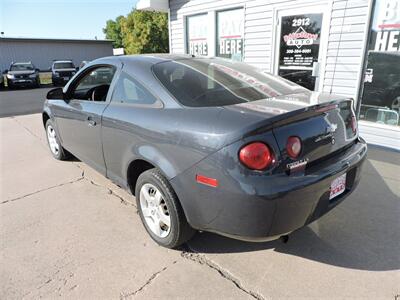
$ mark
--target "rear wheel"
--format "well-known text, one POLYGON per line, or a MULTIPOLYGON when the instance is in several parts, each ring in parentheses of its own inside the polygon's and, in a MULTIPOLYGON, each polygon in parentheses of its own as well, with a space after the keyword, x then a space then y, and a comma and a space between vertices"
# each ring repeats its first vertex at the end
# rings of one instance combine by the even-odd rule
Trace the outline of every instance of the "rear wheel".
POLYGON ((46 123, 45 128, 46 126, 46 134, 49 147, 52 154, 55 159, 59 160, 64 160, 68 159, 69 156, 67 151, 62 147, 59 140, 53 124, 51 120, 49 118, 46 123))
POLYGON ((195 230, 191 228, 187 221, 179 201, 174 191, 166 178, 156 169, 150 169, 141 174, 137 181, 135 193, 138 211, 145 228, 153 240, 160 245, 169 248, 174 248, 184 243, 193 237, 195 230))

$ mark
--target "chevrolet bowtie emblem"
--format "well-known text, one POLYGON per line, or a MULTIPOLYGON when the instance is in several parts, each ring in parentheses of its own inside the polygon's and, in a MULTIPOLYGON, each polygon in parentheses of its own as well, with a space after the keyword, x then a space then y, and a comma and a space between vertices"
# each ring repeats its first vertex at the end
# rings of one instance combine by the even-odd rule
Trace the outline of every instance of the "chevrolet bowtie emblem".
POLYGON ((326 132, 323 134, 319 136, 313 141, 318 142, 319 142, 328 138, 331 138, 331 143, 334 144, 335 144, 334 133, 337 129, 337 124, 333 123, 330 123, 326 128, 326 132))

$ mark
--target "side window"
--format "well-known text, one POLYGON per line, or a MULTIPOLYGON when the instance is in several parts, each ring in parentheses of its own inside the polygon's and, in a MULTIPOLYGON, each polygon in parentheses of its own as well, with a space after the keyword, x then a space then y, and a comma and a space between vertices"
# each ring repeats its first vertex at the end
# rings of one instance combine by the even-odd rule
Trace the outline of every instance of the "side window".
POLYGON ((105 101, 108 91, 116 70, 113 66, 102 66, 97 68, 90 70, 84 77, 80 79, 76 86, 73 89, 71 93, 74 99, 86 100, 95 101, 105 101))
POLYGON ((145 87, 135 80, 130 76, 124 72, 122 72, 115 87, 112 98, 113 102, 125 103, 146 105, 150 105, 155 104, 157 100, 145 87))

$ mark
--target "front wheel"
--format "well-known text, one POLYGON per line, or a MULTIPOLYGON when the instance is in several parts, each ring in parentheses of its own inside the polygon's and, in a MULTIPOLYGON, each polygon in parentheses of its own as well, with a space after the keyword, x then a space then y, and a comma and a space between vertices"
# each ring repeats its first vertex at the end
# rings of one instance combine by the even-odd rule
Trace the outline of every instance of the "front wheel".
POLYGON ((396 97, 392 102, 391 107, 392 110, 397 110, 395 111, 400 112, 400 96, 396 97))
POLYGON ((138 211, 146 230, 154 241, 160 245, 169 248, 175 248, 192 238, 196 231, 191 228, 186 219, 185 215, 178 199, 174 191, 166 178, 156 169, 150 169, 141 174, 137 181, 135 192, 138 211))
POLYGON ((68 153, 61 145, 56 132, 53 124, 51 120, 47 120, 47 121, 45 126, 47 139, 50 150, 54 158, 58 160, 65 160, 69 158, 68 153))

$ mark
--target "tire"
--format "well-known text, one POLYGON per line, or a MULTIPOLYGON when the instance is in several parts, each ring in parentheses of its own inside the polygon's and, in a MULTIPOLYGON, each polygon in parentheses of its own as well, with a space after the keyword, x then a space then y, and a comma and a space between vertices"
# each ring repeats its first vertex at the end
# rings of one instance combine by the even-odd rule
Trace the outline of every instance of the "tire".
POLYGON ((55 159, 60 160, 67 160, 69 157, 69 153, 62 147, 57 135, 53 122, 49 119, 45 124, 46 134, 47 139, 51 154, 52 154, 55 159), (53 135, 49 132, 54 132, 54 136, 50 136, 53 135), (57 148, 57 151, 55 151, 55 148, 57 148))
POLYGON ((399 112, 400 112, 400 96, 399 96, 395 98, 394 98, 391 104, 391 109, 396 111, 399 112))
POLYGON ((190 240, 197 231, 191 228, 187 221, 184 213, 177 196, 167 179, 156 169, 151 169, 142 173, 139 177, 136 184, 135 192, 138 211, 143 224, 147 232, 156 243, 167 248, 175 248, 190 240), (162 222, 166 217, 170 219, 168 227, 168 222, 162 222), (153 198, 153 205, 147 200, 153 198), (153 194, 154 189, 156 190, 153 194))

